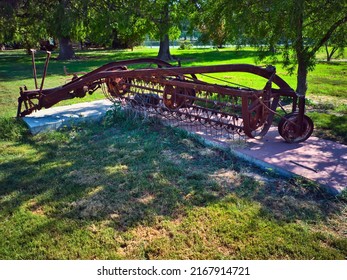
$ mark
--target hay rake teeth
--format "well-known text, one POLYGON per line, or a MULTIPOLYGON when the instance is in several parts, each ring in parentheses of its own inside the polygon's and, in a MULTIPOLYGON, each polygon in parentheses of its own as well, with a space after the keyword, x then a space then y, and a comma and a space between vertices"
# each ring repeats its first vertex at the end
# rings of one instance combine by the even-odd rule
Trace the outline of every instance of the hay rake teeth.
POLYGON ((305 97, 298 94, 282 79, 277 75, 274 67, 270 66, 265 68, 246 64, 238 64, 186 67, 177 67, 161 60, 150 58, 145 58, 114 62, 109 63, 79 77, 75 74, 71 81, 59 87, 43 89, 43 84, 47 69, 50 54, 48 54, 45 65, 44 74, 40 88, 37 87, 36 72, 33 56, 33 67, 36 89, 30 91, 25 87, 20 89, 20 96, 18 100, 18 117, 23 117, 43 108, 48 108, 63 100, 79 97, 84 97, 87 93, 91 94, 100 88, 109 99, 123 106, 131 107, 135 110, 160 116, 165 119, 172 120, 193 125, 197 125, 231 134, 245 135, 252 138, 265 136, 273 122, 274 116, 279 114, 275 111, 279 107, 285 110, 281 103, 282 99, 291 103, 290 112, 280 118, 278 129, 279 133, 287 142, 294 143, 305 141, 311 134, 313 130, 313 121, 304 114, 305 108, 305 97), (234 72, 244 72, 265 78, 265 84, 262 88, 256 89, 231 83, 211 76, 215 73, 231 73, 234 72), (201 79, 213 80, 213 82, 206 82, 201 79))

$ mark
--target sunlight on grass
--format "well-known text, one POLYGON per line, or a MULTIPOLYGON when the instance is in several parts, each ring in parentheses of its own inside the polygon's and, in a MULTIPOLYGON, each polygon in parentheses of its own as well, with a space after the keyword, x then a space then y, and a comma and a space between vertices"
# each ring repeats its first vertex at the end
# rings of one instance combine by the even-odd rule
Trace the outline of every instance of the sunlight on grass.
POLYGON ((120 173, 127 173, 128 170, 128 166, 126 165, 118 164, 115 166, 111 166, 105 167, 105 170, 108 174, 113 175, 120 173))

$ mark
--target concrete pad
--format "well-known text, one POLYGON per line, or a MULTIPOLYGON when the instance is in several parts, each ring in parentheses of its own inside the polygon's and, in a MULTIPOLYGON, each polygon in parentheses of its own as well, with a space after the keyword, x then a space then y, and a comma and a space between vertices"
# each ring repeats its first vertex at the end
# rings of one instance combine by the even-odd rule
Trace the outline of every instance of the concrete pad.
POLYGON ((23 118, 28 126, 31 133, 35 134, 46 131, 59 129, 65 126, 70 126, 77 123, 82 122, 101 119, 110 108, 113 104, 110 100, 98 100, 97 101, 75 104, 71 105, 54 107, 47 109, 43 109, 23 118))

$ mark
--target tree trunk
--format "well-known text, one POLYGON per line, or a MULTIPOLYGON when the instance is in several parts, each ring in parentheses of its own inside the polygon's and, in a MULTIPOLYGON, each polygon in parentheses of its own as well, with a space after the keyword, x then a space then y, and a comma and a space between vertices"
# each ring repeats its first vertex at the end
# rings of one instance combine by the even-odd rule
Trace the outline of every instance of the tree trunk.
POLYGON ((307 86, 307 80, 309 56, 304 46, 303 27, 303 7, 304 3, 300 0, 296 0, 296 4, 298 10, 296 22, 296 29, 297 39, 295 43, 295 48, 298 65, 297 76, 297 85, 296 92, 302 96, 306 96, 307 86))
POLYGON ((327 62, 330 62, 333 56, 338 49, 337 47, 332 47, 331 51, 329 53, 329 48, 327 44, 325 44, 325 48, 327 57, 327 62))
POLYGON ((160 45, 159 52, 157 57, 162 60, 166 61, 170 61, 174 59, 173 58, 170 53, 169 37, 168 34, 166 34, 161 38, 160 43, 160 45))
POLYGON ((327 56, 327 62, 331 62, 330 61, 331 58, 329 54, 328 44, 325 44, 326 58, 327 56))
POLYGON ((76 58, 75 53, 72 47, 71 41, 69 37, 61 37, 59 41, 60 48, 58 58, 56 59, 61 60, 66 60, 76 58))
POLYGON ((298 62, 297 81, 297 85, 296 92, 303 96, 307 95, 306 94, 307 88, 307 81, 308 67, 307 62, 303 59, 299 59, 298 62))

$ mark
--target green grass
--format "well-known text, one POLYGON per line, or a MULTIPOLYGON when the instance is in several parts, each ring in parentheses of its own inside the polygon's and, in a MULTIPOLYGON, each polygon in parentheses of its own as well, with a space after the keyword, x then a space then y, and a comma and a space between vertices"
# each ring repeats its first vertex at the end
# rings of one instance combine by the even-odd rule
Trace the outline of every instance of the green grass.
MULTIPOLYGON (((298 180, 287 180, 257 169, 235 158, 227 152, 202 146, 199 142, 181 131, 166 127, 149 119, 139 120, 116 110, 100 123, 76 126, 59 131, 31 136, 21 122, 12 119, 16 111, 17 87, 23 84, 32 85, 30 58, 17 51, 0 53, 0 259, 345 259, 347 255, 347 217, 345 195, 338 199, 329 196, 312 183, 298 180)), ((55 87, 65 80, 62 68, 66 64, 70 72, 90 70, 109 61, 144 56, 155 56, 157 50, 143 49, 132 52, 100 51, 79 53, 84 58, 77 61, 65 62, 51 61, 46 85, 55 87)), ((173 51, 182 57, 184 65, 207 63, 227 63, 231 61, 251 64, 255 55, 251 50, 236 52, 227 49, 222 51, 206 50, 173 51)), ((345 109, 342 105, 318 105, 312 101, 310 105, 315 110, 334 111, 337 116, 344 117, 345 109)), ((338 121, 329 114, 323 120, 331 118, 330 123, 320 123, 322 127, 338 126, 338 121)), ((38 70, 43 65, 44 57, 41 53, 38 57, 38 70)), ((343 132, 345 123, 341 122, 339 127, 333 128, 343 132)), ((327 96, 340 101, 341 97, 327 96)), ((98 94, 88 98, 102 98, 98 94)), ((288 82, 294 82, 293 77, 288 77, 288 82)), ((68 102, 86 101, 77 99, 68 102)))
POLYGON ((0 142, 1 153, 0 158, 0 259, 7 259, 330 259, 344 259, 347 255, 346 225, 343 201, 330 198, 315 186, 304 182, 290 181, 270 176, 235 158, 228 153, 205 147, 181 131, 165 127, 149 120, 133 120, 116 111, 115 115, 96 125, 86 125, 62 131, 24 137, 18 141, 9 140, 0 142))

